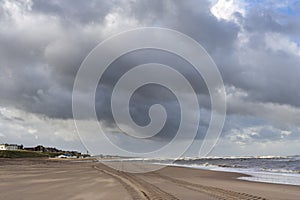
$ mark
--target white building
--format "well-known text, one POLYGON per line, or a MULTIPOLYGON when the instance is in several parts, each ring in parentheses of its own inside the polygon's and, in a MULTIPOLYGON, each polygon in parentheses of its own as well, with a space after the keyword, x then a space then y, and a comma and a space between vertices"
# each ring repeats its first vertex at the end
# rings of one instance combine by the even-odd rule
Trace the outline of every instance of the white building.
POLYGON ((0 150, 6 150, 6 145, 4 144, 0 144, 0 150))
POLYGON ((18 150, 23 148, 23 146, 22 145, 12 144, 0 144, 0 150, 18 150))
POLYGON ((78 157, 67 154, 63 154, 56 157, 58 158, 62 158, 66 159, 71 158, 76 158, 78 157))

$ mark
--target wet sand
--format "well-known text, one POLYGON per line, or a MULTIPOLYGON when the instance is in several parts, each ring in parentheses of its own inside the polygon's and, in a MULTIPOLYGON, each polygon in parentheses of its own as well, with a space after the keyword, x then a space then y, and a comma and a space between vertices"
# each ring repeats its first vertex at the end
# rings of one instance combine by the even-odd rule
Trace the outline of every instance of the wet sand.
POLYGON ((11 200, 53 200, 91 200, 102 199, 106 200, 135 199, 181 199, 185 200, 202 199, 245 199, 249 200, 268 199, 272 200, 281 199, 300 199, 300 186, 293 186, 276 184, 260 183, 238 180, 235 178, 246 175, 235 173, 221 172, 175 167, 167 167, 155 172, 136 174, 121 172, 112 169, 100 163, 92 162, 73 162, 69 160, 27 159, 0 159, 0 199, 11 200))

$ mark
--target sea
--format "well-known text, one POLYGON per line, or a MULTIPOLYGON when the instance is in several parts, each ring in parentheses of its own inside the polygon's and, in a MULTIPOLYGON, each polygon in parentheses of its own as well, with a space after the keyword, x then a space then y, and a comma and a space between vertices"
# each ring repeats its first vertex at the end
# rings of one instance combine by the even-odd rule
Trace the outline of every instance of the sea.
POLYGON ((296 185, 300 186, 300 155, 296 155, 294 156, 268 156, 246 157, 208 157, 202 158, 186 157, 175 160, 167 158, 146 159, 144 158, 136 158, 116 159, 118 160, 134 162, 145 162, 155 164, 170 166, 175 166, 191 168, 198 169, 202 169, 218 171, 231 172, 236 172, 246 174, 251 176, 239 177, 239 179, 249 181, 264 182, 268 183, 281 184, 296 185))
POLYGON ((259 156, 257 157, 223 157, 197 158, 186 158, 180 159, 175 161, 172 165, 195 168, 212 170, 221 171, 236 172, 246 174, 251 176, 244 177, 240 177, 239 179, 251 181, 272 183, 283 184, 296 185, 300 185, 300 156, 287 156, 283 157, 275 156, 259 156))

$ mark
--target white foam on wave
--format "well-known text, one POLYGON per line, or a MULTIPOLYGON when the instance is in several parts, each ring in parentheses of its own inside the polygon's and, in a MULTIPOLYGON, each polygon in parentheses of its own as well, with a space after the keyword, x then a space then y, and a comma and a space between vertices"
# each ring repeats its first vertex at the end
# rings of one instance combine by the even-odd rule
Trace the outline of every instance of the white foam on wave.
POLYGON ((240 177, 237 179, 243 180, 259 182, 272 183, 281 184, 296 185, 300 186, 300 174, 285 173, 281 173, 263 172, 248 172, 247 174, 252 176, 250 177, 240 177))
MULTIPOLYGON (((234 168, 229 168, 219 167, 215 165, 205 165, 189 164, 191 165, 183 164, 164 164, 170 166, 184 167, 198 169, 210 170, 214 171, 231 172, 240 173, 248 175, 250 175, 250 177, 240 177, 237 179, 244 180, 258 182, 263 182, 267 183, 280 184, 295 185, 300 186, 300 174, 292 173, 266 172, 268 171, 259 171, 256 169, 246 168, 248 169, 234 168)), ((158 164, 162 164, 160 163, 155 163, 158 164)))

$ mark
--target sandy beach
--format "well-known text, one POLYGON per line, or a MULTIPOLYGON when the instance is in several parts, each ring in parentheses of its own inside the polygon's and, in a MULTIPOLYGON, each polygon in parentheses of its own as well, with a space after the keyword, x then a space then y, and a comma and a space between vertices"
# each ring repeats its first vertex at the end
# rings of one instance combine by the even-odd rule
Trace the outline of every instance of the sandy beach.
POLYGON ((0 159, 0 189, 1 199, 10 200, 48 200, 52 199, 61 200, 91 200, 102 199, 106 200, 121 199, 187 199, 191 200, 195 199, 268 199, 272 200, 281 199, 300 199, 300 187, 296 186, 262 183, 251 182, 235 179, 243 174, 173 167, 167 167, 155 172, 139 174, 131 174, 114 170, 100 163, 94 162, 75 162, 68 160, 28 159, 0 159))

